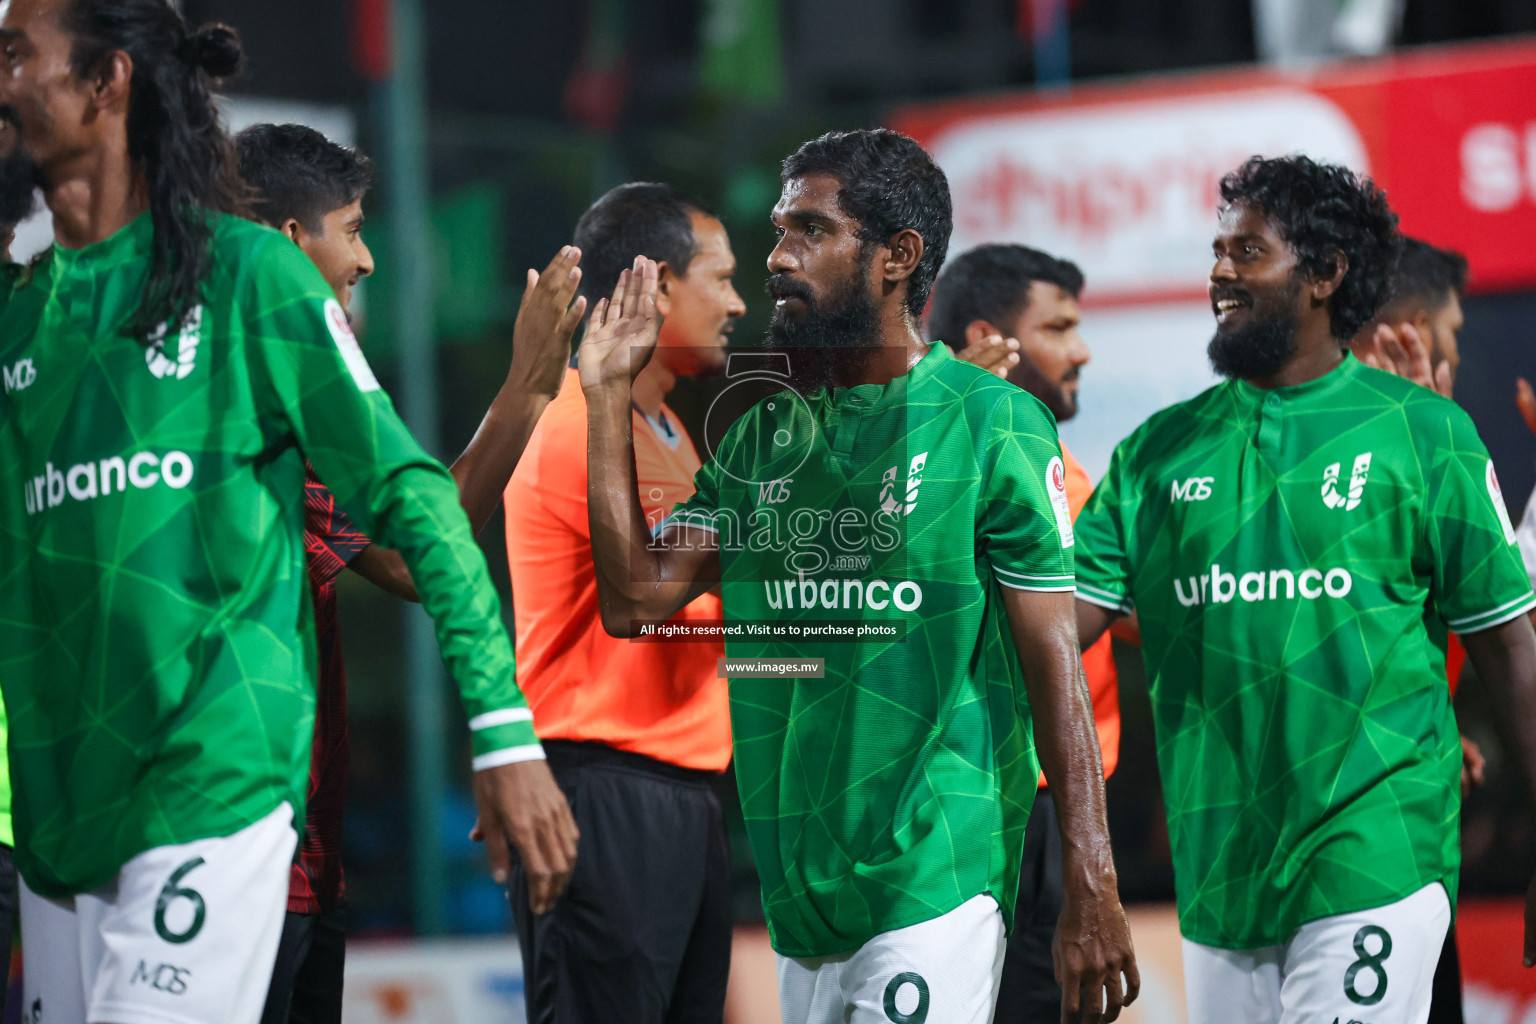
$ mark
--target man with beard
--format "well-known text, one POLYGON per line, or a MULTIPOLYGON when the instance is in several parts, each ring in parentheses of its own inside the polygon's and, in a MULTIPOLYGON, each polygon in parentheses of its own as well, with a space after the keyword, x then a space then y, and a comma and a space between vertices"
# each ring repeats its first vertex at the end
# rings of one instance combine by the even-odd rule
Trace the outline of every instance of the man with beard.
MULTIPOLYGON (((0 317, 0 366, 29 365, 28 381, 0 404, 0 680, 8 717, 28 1013, 43 1021, 187 1021, 253 1024, 260 1016, 273 966, 309 766, 317 658, 303 562, 305 459, 361 529, 402 554, 431 617, 470 724, 476 800, 495 866, 505 871, 508 839, 551 868, 539 902, 553 903, 574 858, 576 830, 536 740, 491 582, 447 471, 414 443, 367 365, 331 288, 302 251, 278 233, 243 219, 245 193, 211 88, 241 65, 239 37, 225 25, 190 31, 168 0, 11 0, 0 9, 0 155, 22 147, 37 162, 56 243, 11 292, 0 317)), ((534 394, 557 390, 564 347, 551 342, 525 385, 534 394)))
POLYGON ((778 968, 782 1019, 793 1023, 990 1022, 1018 880, 1019 853, 1040 762, 1058 798, 1066 894, 1058 937, 1064 1019, 1113 1020, 1139 987, 1105 827, 1102 770, 1074 635, 1070 522, 1054 424, 1034 397, 922 340, 917 323, 948 243, 952 211, 945 177, 914 141, 888 130, 837 132, 807 143, 785 161, 768 289, 776 303, 771 338, 792 386, 763 399, 731 425, 696 478, 697 493, 652 533, 636 495, 629 393, 656 339, 655 266, 638 260, 609 305, 599 307, 578 355, 589 420, 589 511, 602 623, 612 634, 644 637, 715 582, 722 582, 736 775, 778 968))
MULTIPOLYGON (((993 371, 1038 398, 1061 424, 1078 413, 1078 374, 1092 356, 1078 330, 1083 274, 1075 264, 1022 245, 983 245, 948 261, 935 286, 928 321, 930 339, 948 339, 960 359, 993 371)), ((1052 958, 1053 935, 1062 904, 1061 847, 1052 798, 1042 779, 1027 826, 1014 928, 1008 944, 996 1012, 998 1022, 1050 1020, 1062 1000, 1052 958)), ((1083 650, 1084 674, 1089 687, 1106 781, 1117 764, 1120 730, 1117 679, 1109 635, 1083 650)), ((1069 512, 1075 519, 1093 491, 1091 478, 1062 443, 1069 512)))
MULTIPOLYGON (((731 866, 722 813, 712 787, 731 760, 726 682, 717 676, 718 640, 653 644, 616 639, 602 629, 587 512, 587 409, 577 372, 573 368, 536 429, 504 493, 507 545, 515 601, 519 682, 537 719, 551 769, 572 804, 580 834, 577 871, 566 896, 549 914, 533 915, 527 881, 515 861, 509 888, 523 960, 528 1020, 534 1024, 662 1024, 666 1021, 719 1021, 723 1012, 732 946, 731 866)), ((610 295, 624 270, 642 253, 658 264, 657 312, 664 320, 655 355, 629 390, 639 499, 648 522, 656 523, 691 495, 700 457, 666 399, 679 378, 716 375, 725 369, 727 335, 746 307, 731 283, 737 265, 723 224, 700 204, 662 183, 630 183, 608 191, 581 216, 573 240, 587 260, 581 290, 589 297, 610 295)), ((704 593, 679 612, 677 623, 719 622, 719 596, 704 593)))
MULTIPOLYGON (((1486 451, 1465 413, 1427 388, 1362 365, 1344 347, 1385 301, 1401 241, 1381 190, 1345 169, 1298 157, 1253 159, 1224 178, 1209 292, 1218 324, 1208 354, 1227 382, 1155 415, 1123 442, 1076 526, 1080 640, 1091 643, 1117 614, 1139 614, 1173 851, 1191 1022, 1376 1020, 1423 1024, 1458 881, 1460 745, 1443 672, 1446 630, 1455 630, 1523 741, 1519 753, 1527 779, 1536 782, 1536 640, 1524 613, 1536 605, 1486 451)), ((1536 934, 1527 929, 1525 963, 1536 953, 1536 934)))

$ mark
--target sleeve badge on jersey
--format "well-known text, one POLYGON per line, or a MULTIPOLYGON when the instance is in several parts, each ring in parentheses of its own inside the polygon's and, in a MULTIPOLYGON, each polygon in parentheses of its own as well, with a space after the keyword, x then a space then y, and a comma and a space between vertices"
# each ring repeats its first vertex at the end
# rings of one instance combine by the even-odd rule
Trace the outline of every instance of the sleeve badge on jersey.
POLYGON ((364 393, 379 390, 380 386, 368 363, 352 330, 347 315, 337 300, 333 298, 325 300, 323 312, 327 327, 357 387, 364 393))
POLYGON ((1507 543, 1512 544, 1516 543, 1517 534, 1511 522, 1493 464, 1491 460, 1486 463, 1486 483, 1489 495, 1498 517, 1507 543))
POLYGON ((1060 456, 1053 456, 1046 468, 1045 481, 1047 490, 1055 516, 1063 549, 1074 546, 1074 540, 1069 503, 1065 483, 1065 473, 1063 461, 1060 456))

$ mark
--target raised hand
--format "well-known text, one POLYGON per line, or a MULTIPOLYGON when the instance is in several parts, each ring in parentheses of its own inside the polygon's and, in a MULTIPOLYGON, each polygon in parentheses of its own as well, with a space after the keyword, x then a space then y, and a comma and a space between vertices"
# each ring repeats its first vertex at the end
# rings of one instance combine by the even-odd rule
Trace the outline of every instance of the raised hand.
POLYGON ((558 392, 569 360, 571 339, 586 310, 587 301, 583 296, 573 301, 582 273, 578 265, 582 253, 574 246, 565 246, 541 273, 528 269, 527 286, 523 294, 513 331, 513 356, 508 380, 527 392, 554 397, 558 392))
POLYGON ((991 334, 955 353, 958 359, 969 362, 1004 378, 1019 361, 1019 342, 1013 338, 1005 338, 998 334, 991 334))
POLYGON ((641 256, 636 258, 633 268, 622 273, 611 298, 600 300, 594 310, 585 336, 578 350, 578 366, 583 388, 589 390, 607 385, 622 385, 626 390, 648 362, 655 347, 661 324, 656 305, 658 286, 658 267, 654 261, 641 256))
POLYGON ((1385 324, 1378 325, 1368 348, 1362 346, 1356 353, 1366 364, 1412 381, 1449 398, 1452 390, 1450 364, 1443 360, 1437 365, 1432 364, 1429 349, 1416 327, 1409 323, 1402 323, 1395 327, 1385 324))

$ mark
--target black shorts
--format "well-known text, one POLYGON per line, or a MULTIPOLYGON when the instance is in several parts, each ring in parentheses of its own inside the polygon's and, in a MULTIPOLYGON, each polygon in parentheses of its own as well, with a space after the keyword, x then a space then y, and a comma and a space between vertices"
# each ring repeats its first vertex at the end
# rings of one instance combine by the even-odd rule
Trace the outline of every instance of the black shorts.
POLYGON ((555 740, 544 743, 551 770, 568 799, 580 834, 576 872, 552 911, 536 918, 529 911, 527 885, 514 849, 509 890, 522 953, 528 1024, 720 1024, 730 963, 732 923, 731 865, 721 809, 712 789, 714 774, 688 770, 598 744, 555 740))
POLYGON ((286 913, 272 979, 262 1017, 262 1024, 341 1024, 347 926, 345 905, 339 905, 327 912, 316 914, 286 913))
POLYGON ((999 1024, 1026 1024, 1060 1021, 1062 991, 1055 979, 1051 946, 1064 899, 1061 840, 1052 799, 1046 789, 1039 789, 1027 824, 1013 930, 1007 945, 994 1023, 999 1024))

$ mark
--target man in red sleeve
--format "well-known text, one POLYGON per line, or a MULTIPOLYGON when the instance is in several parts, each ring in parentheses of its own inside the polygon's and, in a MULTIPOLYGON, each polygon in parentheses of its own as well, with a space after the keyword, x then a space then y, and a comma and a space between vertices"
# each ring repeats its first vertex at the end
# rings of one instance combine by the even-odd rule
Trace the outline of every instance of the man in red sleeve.
MULTIPOLYGON (((1060 423, 1077 415, 1079 371, 1092 357, 1078 330, 1080 318, 1078 303, 1084 280, 1078 266, 1020 245, 986 245, 950 259, 935 285, 929 317, 929 338, 946 342, 964 359, 998 374, 1040 398, 1060 423)), ((1059 1019, 1062 996, 1053 968, 1052 941, 1062 905, 1061 844, 1053 803, 1042 779, 1026 831, 1014 931, 1007 948, 994 1020, 1000 1024, 1059 1019)), ((1107 778, 1116 768, 1121 727, 1116 672, 1108 634, 1081 653, 1107 778)), ((1090 477, 1063 444, 1061 448, 1070 515, 1075 519, 1094 488, 1090 477)))
MULTIPOLYGON (((337 615, 336 576, 347 567, 399 597, 418 600, 411 576, 398 553, 375 545, 356 529, 312 471, 305 482, 306 543, 319 658, 316 719, 302 843, 290 876, 288 909, 262 1024, 340 1024, 346 921, 340 853, 348 757, 345 674, 337 615)), ((287 235, 311 258, 347 309, 357 282, 374 271, 373 258, 362 238, 362 200, 372 180, 368 158, 300 125, 256 125, 235 136, 242 177, 258 192, 254 210, 261 220, 287 235)), ((465 511, 477 533, 485 524, 559 378, 560 366, 586 302, 570 303, 579 282, 578 251, 566 246, 541 276, 531 272, 515 329, 512 370, 469 447, 451 467, 465 511)))

